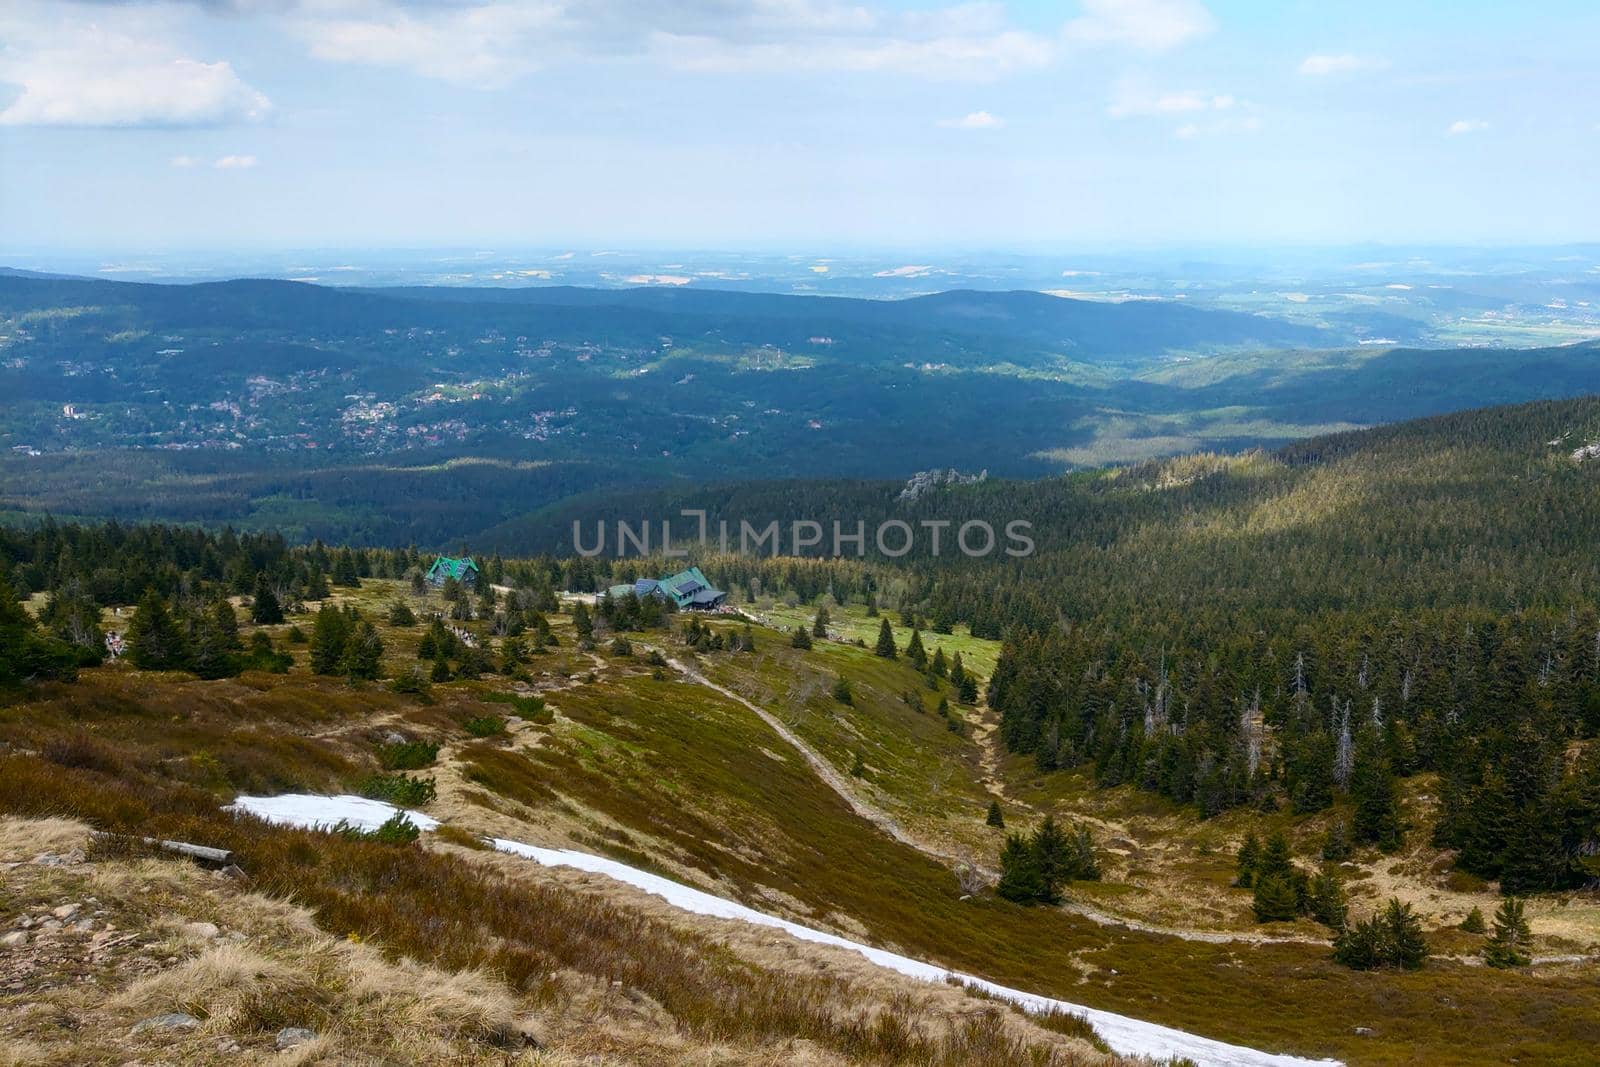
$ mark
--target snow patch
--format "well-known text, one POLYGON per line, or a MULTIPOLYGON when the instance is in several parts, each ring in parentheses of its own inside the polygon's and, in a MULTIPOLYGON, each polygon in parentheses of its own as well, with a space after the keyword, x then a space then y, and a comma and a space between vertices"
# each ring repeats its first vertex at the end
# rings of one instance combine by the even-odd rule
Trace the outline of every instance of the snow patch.
MULTIPOLYGON (((545 848, 499 838, 488 840, 496 850, 526 858, 548 867, 566 867, 603 875, 650 893, 689 913, 780 929, 801 940, 834 946, 858 953, 870 962, 916 979, 939 984, 954 979, 1033 1012, 1068 1011, 1085 1018, 1113 1050, 1119 1054, 1164 1059, 1184 1056, 1205 1067, 1343 1067, 1340 1060, 1316 1060, 1263 1052, 1210 1039, 1114 1013, 1024 992, 790 922, 610 859, 576 851, 545 848)), ((275 824, 304 827, 329 827, 342 822, 374 829, 400 810, 383 802, 347 795, 329 797, 293 794, 269 798, 241 796, 225 810, 251 814, 275 824)), ((438 821, 420 812, 404 812, 421 830, 435 829, 438 821)))

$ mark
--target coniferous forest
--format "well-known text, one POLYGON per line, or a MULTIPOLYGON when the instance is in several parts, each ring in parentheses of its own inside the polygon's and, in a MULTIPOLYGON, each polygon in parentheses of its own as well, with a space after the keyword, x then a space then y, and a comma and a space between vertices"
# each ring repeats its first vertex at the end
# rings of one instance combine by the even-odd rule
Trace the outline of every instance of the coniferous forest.
MULTIPOLYGON (((1005 745, 1047 771, 1088 766, 1101 786, 1132 784, 1211 814, 1242 806, 1313 814, 1348 799, 1352 840, 1393 851, 1412 833, 1398 809, 1396 781, 1425 770, 1440 775, 1441 815, 1432 833, 1462 868, 1520 894, 1586 884, 1600 874, 1600 762, 1583 743, 1600 735, 1600 473, 1571 453, 1600 435, 1600 400, 1576 400, 1477 411, 1299 443, 1274 453, 1191 457, 1039 482, 987 482, 945 490, 905 514, 1031 520, 1039 551, 1012 561, 918 554, 905 560, 707 556, 706 572, 749 600, 764 593, 891 605, 943 633, 958 623, 1004 643, 987 691, 1005 745)), ((44 524, 0 529, 5 597, 5 678, 64 677, 104 656, 100 608, 121 605, 135 663, 214 677, 273 666, 279 649, 243 646, 227 596, 248 596, 255 612, 321 600, 332 588, 420 574, 432 555, 415 547, 383 549, 288 544, 281 536, 156 526, 44 524), (13 601, 35 593, 45 596, 35 624, 13 601)), ((486 608, 498 627, 533 628, 558 589, 591 590, 661 572, 663 560, 486 556, 489 582, 514 585, 519 596, 486 608)), ((361 675, 374 660, 370 623, 333 612, 308 635, 320 673, 361 675)), ((787 500, 786 518, 874 500, 859 483, 739 488, 727 501, 787 500)), ((655 623, 622 618, 619 630, 655 623)))

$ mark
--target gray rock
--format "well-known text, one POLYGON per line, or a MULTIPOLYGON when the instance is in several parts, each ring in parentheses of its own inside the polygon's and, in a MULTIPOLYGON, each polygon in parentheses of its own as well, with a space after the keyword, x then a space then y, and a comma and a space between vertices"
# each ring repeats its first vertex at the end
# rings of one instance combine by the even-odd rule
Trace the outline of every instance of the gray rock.
POLYGON ((284 1050, 316 1040, 318 1035, 311 1029, 299 1027, 286 1027, 278 1032, 275 1039, 275 1045, 277 1049, 284 1050))
POLYGON ((1356 1026, 1352 1028, 1352 1033, 1357 1036, 1372 1036, 1375 1032, 1372 1027, 1362 1026, 1356 1026))
POLYGON ((57 907, 52 912, 53 916, 61 920, 68 920, 74 918, 81 909, 81 905, 74 903, 70 903, 57 907))
POLYGON ((402 744, 406 742, 405 736, 394 730, 389 730, 383 736, 384 743, 394 745, 402 744))
POLYGON ((20 947, 26 945, 30 935, 24 930, 16 930, 0 936, 0 947, 20 947))
POLYGON ((136 1024, 129 1032, 136 1034, 151 1030, 188 1030, 197 1028, 201 1023, 198 1019, 185 1013, 175 1012, 146 1019, 136 1024))

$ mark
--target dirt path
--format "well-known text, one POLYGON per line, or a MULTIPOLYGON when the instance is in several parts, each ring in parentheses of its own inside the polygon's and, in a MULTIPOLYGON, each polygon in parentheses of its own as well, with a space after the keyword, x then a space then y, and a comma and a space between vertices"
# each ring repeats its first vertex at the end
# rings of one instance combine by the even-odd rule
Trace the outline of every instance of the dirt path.
POLYGON ((652 650, 661 652, 670 666, 691 681, 707 688, 741 705, 756 715, 806 761, 825 784, 845 801, 856 814, 877 826, 897 841, 944 862, 954 862, 967 865, 967 860, 932 848, 912 836, 888 813, 858 796, 832 764, 775 716, 740 694, 708 678, 697 669, 657 649, 652 650))
POLYGON ((982 773, 979 784, 994 797, 1015 804, 1021 804, 1006 794, 1000 772, 1000 758, 997 721, 990 711, 985 698, 981 696, 972 729, 972 737, 979 749, 979 756, 982 773))

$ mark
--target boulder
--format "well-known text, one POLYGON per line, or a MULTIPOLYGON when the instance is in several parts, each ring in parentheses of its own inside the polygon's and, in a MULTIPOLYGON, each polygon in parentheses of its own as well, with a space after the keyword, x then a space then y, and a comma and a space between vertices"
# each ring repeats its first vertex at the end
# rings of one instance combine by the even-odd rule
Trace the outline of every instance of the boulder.
POLYGON ((200 1024, 199 1019, 185 1013, 173 1012, 149 1018, 134 1025, 130 1032, 135 1035, 151 1030, 189 1030, 197 1028, 200 1024))
POLYGON ((279 1031, 275 1038, 275 1047, 280 1050, 285 1050, 316 1040, 318 1035, 311 1029, 299 1027, 286 1027, 279 1031))

